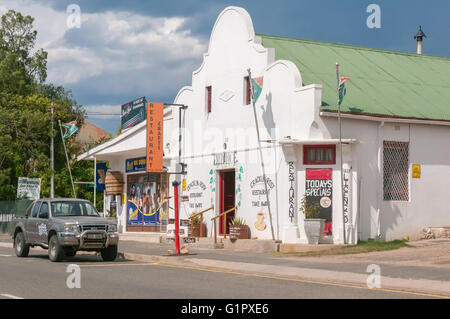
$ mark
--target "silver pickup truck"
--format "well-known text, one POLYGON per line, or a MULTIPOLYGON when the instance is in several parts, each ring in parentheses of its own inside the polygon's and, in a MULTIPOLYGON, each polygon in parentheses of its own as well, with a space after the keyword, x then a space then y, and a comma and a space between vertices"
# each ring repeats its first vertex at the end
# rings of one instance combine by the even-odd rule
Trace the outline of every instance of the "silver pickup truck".
POLYGON ((34 201, 28 208, 25 217, 14 217, 11 224, 11 235, 14 241, 15 252, 18 257, 27 257, 30 247, 39 246, 48 250, 49 259, 54 262, 60 261, 65 257, 73 257, 78 250, 100 252, 104 261, 114 261, 117 255, 119 236, 117 232, 117 225, 114 219, 102 218, 92 204, 88 200, 76 199, 54 198, 56 199, 42 199, 34 201))

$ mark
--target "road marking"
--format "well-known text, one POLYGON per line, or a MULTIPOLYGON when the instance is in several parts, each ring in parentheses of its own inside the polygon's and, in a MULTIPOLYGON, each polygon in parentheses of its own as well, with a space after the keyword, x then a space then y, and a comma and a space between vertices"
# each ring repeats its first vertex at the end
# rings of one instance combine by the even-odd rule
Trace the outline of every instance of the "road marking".
POLYGON ((156 266, 162 266, 174 268, 178 268, 211 272, 231 274, 238 275, 250 276, 255 277, 272 279, 314 284, 335 286, 339 287, 359 289, 375 291, 390 292, 394 293, 415 295, 419 296, 446 299, 450 299, 450 296, 441 295, 425 293, 407 291, 394 289, 380 288, 370 288, 363 286, 354 285, 331 282, 325 282, 293 278, 273 276, 257 274, 251 274, 232 271, 228 271, 211 269, 196 267, 182 266, 166 264, 158 263, 157 262, 156 266))
POLYGON ((6 255, 0 254, 0 257, 10 257, 13 255, 6 255))
POLYGON ((426 293, 408 291, 395 289, 381 288, 370 288, 363 286, 333 282, 318 281, 294 278, 258 274, 254 274, 232 271, 194 267, 167 264, 154 262, 155 263, 144 263, 130 264, 126 263, 106 264, 95 264, 79 265, 83 268, 94 267, 106 267, 129 266, 158 266, 172 268, 177 268, 190 270, 194 270, 219 273, 248 276, 262 278, 297 282, 340 287, 345 288, 361 289, 365 290, 387 292, 402 294, 417 295, 417 296, 438 298, 445 299, 450 299, 450 296, 426 293))
POLYGON ((13 295, 7 294, 0 294, 0 296, 1 296, 12 299, 23 299, 25 298, 18 297, 13 295))
POLYGON ((110 267, 129 266, 147 266, 158 265, 158 263, 136 263, 138 264, 132 263, 122 263, 108 264, 100 263, 98 264, 86 264, 80 265, 81 268, 100 267, 110 267))

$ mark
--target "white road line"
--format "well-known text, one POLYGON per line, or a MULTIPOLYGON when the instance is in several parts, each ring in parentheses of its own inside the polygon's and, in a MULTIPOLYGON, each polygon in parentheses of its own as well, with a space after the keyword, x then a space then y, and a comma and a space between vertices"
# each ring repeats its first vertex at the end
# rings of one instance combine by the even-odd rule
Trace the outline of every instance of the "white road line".
POLYGON ((6 255, 0 254, 0 257, 10 257, 13 255, 6 255))
POLYGON ((12 299, 23 299, 25 298, 18 297, 13 295, 7 294, 0 294, 0 296, 1 296, 12 299))

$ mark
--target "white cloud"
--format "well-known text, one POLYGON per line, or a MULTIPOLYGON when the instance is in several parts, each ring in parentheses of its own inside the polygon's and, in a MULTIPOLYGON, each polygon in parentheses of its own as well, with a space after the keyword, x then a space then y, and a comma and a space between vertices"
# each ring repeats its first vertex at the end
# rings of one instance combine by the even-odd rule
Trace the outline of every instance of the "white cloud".
MULTIPOLYGON (((118 12, 84 13, 81 6, 81 29, 71 29, 67 27, 67 12, 59 12, 45 5, 28 0, 3 0, 0 9, 6 10, 10 8, 35 17, 34 27, 38 31, 37 48, 43 47, 48 53, 48 82, 72 88, 82 88, 84 96, 93 96, 97 93, 105 95, 116 90, 132 99, 136 93, 136 88, 140 89, 138 95, 145 95, 151 90, 156 90, 160 96, 177 90, 181 79, 190 79, 191 72, 196 69, 207 46, 204 40, 193 35, 188 27, 189 17, 151 17, 129 12, 118 12)), ((91 104, 85 100, 83 104, 91 104)), ((117 101, 119 105, 125 101, 117 101)))

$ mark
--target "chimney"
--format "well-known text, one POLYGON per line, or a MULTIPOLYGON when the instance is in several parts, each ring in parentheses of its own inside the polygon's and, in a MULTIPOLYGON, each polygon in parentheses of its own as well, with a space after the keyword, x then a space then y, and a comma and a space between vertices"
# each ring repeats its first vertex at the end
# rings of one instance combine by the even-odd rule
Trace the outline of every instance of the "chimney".
POLYGON ((426 36, 422 30, 420 25, 417 33, 415 34, 414 39, 418 40, 417 41, 417 54, 422 54, 422 41, 425 36, 426 38, 426 36))

